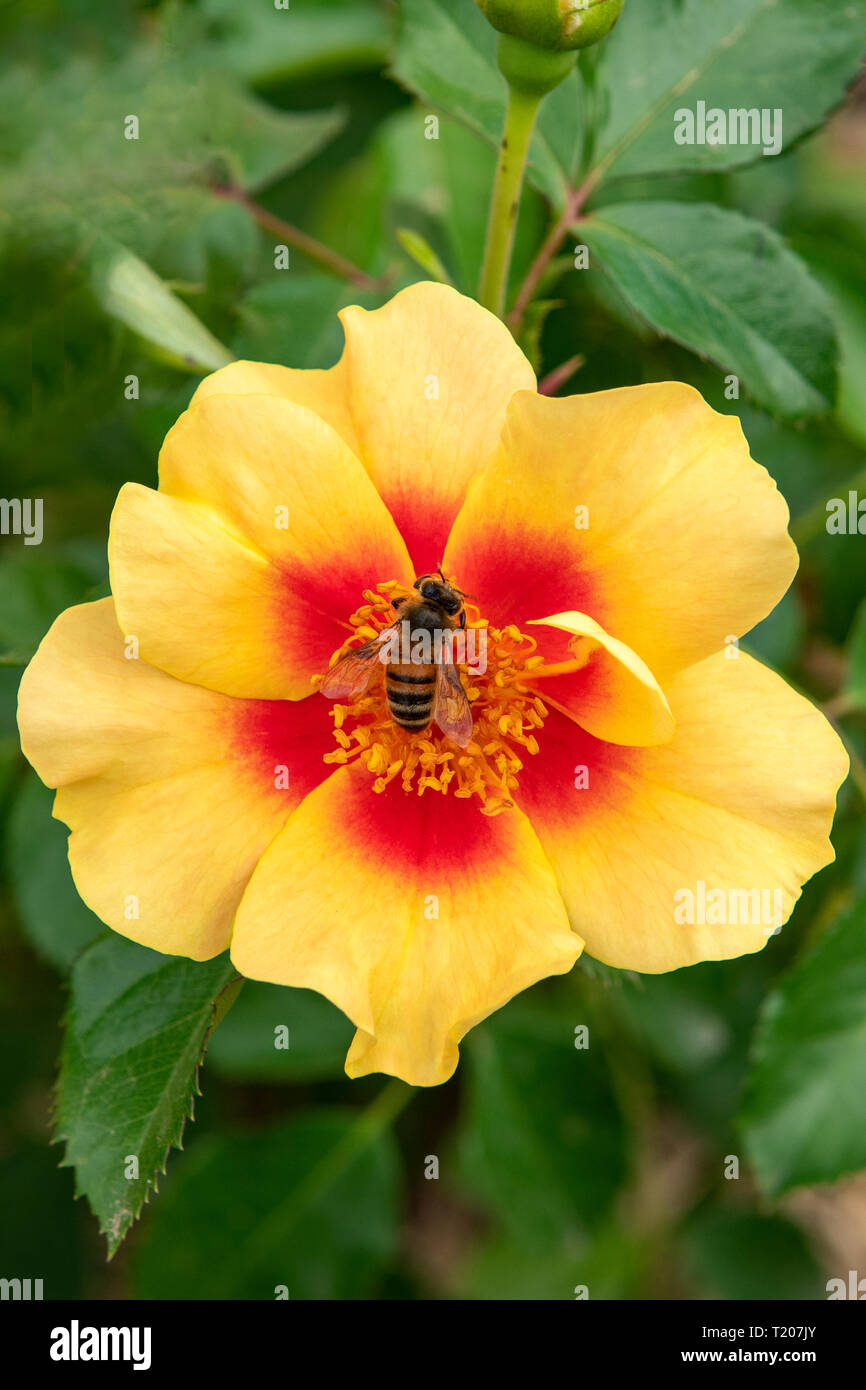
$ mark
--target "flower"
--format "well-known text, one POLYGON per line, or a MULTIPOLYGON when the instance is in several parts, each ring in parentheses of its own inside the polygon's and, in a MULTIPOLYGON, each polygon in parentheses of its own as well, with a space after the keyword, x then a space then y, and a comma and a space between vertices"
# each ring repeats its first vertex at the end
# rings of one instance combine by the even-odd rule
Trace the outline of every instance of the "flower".
POLYGON ((777 604, 797 570, 783 498, 749 452, 737 419, 716 413, 686 384, 659 383, 555 400, 536 394, 533 372, 501 322, 453 289, 422 282, 375 311, 344 310, 345 352, 333 369, 304 371, 240 360, 206 377, 160 451, 158 491, 127 483, 112 514, 109 548, 112 598, 69 609, 55 621, 24 676, 19 699, 22 746, 45 783, 58 789, 54 813, 70 827, 69 858, 80 895, 113 930, 162 952, 205 960, 227 949, 244 976, 319 991, 342 1009, 358 1028, 345 1065, 351 1077, 382 1070, 426 1086, 452 1074, 463 1034, 520 990, 571 967, 582 949, 613 966, 653 973, 759 950, 769 937, 766 917, 720 911, 718 898, 772 889, 786 920, 805 881, 833 857, 827 836, 847 756, 823 715, 734 642, 777 604), (380 667, 364 694, 333 706, 315 687, 332 663, 394 619, 389 601, 438 567, 465 594, 470 634, 487 636, 487 671, 460 668, 474 718, 471 743, 449 743, 434 725, 421 734, 399 730, 389 716, 380 667), (716 907, 682 912, 683 893, 716 907))
POLYGON ((607 35, 618 20, 625 0, 475 0, 492 26, 501 32, 544 49, 559 50, 574 50, 593 44, 607 35))

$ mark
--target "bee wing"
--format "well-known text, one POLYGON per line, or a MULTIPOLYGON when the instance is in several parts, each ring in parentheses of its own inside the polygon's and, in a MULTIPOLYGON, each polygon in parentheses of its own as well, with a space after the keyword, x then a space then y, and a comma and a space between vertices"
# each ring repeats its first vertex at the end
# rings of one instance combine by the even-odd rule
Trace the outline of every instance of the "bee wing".
POLYGON ((351 699, 363 693, 374 673, 379 652, 396 623, 385 629, 360 647, 351 651, 331 669, 327 673, 323 679, 319 688, 321 693, 328 699, 351 699))
POLYGON ((471 707, 455 665, 446 655, 437 666, 434 706, 432 718, 443 734, 459 746, 465 748, 472 738, 473 722, 471 707))

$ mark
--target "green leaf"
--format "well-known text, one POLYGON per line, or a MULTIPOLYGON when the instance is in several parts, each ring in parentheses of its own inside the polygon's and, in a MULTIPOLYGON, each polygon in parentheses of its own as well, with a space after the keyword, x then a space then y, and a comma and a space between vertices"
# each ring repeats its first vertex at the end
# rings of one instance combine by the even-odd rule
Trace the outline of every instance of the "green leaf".
POLYGON ((104 925, 86 906, 77 893, 70 870, 67 851, 68 831, 51 813, 55 793, 43 785, 32 771, 18 793, 10 814, 6 848, 7 868, 19 920, 30 942, 43 957, 62 970, 67 970, 83 949, 104 932, 104 925))
POLYGON ((144 262, 117 242, 104 237, 90 256, 90 265, 94 294, 105 313, 123 323, 147 342, 159 349, 166 360, 182 367, 214 370, 233 361, 232 355, 205 327, 195 315, 144 262))
MULTIPOLYGON (((703 100, 709 108, 782 110, 784 149, 817 125, 842 99, 860 64, 866 0, 731 0, 710 6, 706 0, 642 0, 627 5, 617 26, 595 53, 582 59, 583 82, 574 74, 544 100, 530 158, 528 178, 558 206, 586 163, 596 188, 603 179, 732 168, 763 158, 761 144, 681 145, 674 140, 675 112, 703 100)), ((403 24, 393 69, 395 78, 434 107, 453 115, 497 143, 501 135, 506 88, 495 62, 496 36, 472 0, 401 0, 403 24)))
POLYGON ((829 1182, 866 1167, 866 897, 861 897, 800 961, 766 1001, 754 1043, 753 1062, 741 1116, 748 1153, 763 1191, 773 1197, 805 1183, 829 1182))
POLYGON ((321 996, 311 991, 249 981, 227 1018, 215 1035, 209 1047, 209 1065, 216 1071, 233 1080, 269 1082, 308 1080, 341 1077, 347 1052, 354 1032, 353 1026, 337 1008, 321 996))
MULTIPOLYGON (((498 146, 502 134, 507 88, 495 61, 497 35, 472 0, 401 0, 402 27, 392 70, 394 78, 437 110, 453 115, 498 146)), ((575 120, 578 101, 578 77, 573 73, 542 107, 530 150, 527 177, 557 205, 562 203, 579 154, 575 120), (562 110, 571 114, 570 127, 563 136, 562 110)))
POLYGON ((401 227, 396 230, 397 240, 406 252, 427 274, 433 280, 450 285, 452 281, 442 262, 428 242, 421 234, 407 227, 401 227))
POLYGON ((837 214, 795 235, 794 244, 830 297, 837 326, 840 352, 837 416, 842 426, 858 444, 866 445, 866 283, 866 254, 863 223, 844 221, 837 214))
POLYGON ((682 1235, 684 1262, 688 1273, 705 1298, 729 1300, 805 1300, 825 1297, 824 1280, 801 1232, 789 1222, 777 1216, 728 1209, 715 1205, 704 1208, 689 1220, 682 1235))
POLYGON ((173 365, 209 370, 230 361, 227 351, 164 282, 193 273, 213 291, 252 269, 260 239, 247 211, 228 206, 215 190, 233 185, 250 192, 271 184, 311 158, 341 128, 345 116, 337 110, 279 111, 248 94, 203 40, 200 17, 171 10, 155 33, 131 46, 121 61, 105 64, 77 53, 47 81, 23 66, 10 67, 0 83, 0 98, 10 126, 0 130, 0 169, 4 190, 0 237, 15 252, 39 250, 46 259, 89 270, 97 302, 108 315, 129 326, 173 365))
POLYGON ((220 995, 234 989, 235 971, 226 956, 204 963, 165 956, 113 935, 92 945, 73 968, 57 1095, 56 1134, 66 1145, 63 1165, 76 1168, 76 1194, 86 1196, 108 1242, 109 1254, 114 1253, 165 1170, 169 1149, 180 1146, 186 1119, 192 1116, 197 1074, 220 995), (132 1159, 136 1159, 138 1177, 128 1177, 132 1159))
POLYGON ((760 405, 791 416, 818 414, 831 408, 835 392, 835 336, 828 298, 799 259, 770 228, 740 214, 708 204, 658 202, 615 205, 592 214, 580 223, 580 234, 590 247, 592 264, 600 265, 627 301, 655 329, 735 374, 760 405))
POLYGON ((625 1137, 622 1119, 611 1089, 602 1044, 591 1029, 588 1049, 575 1047, 575 1028, 587 1022, 576 1000, 570 1008, 518 1000, 472 1031, 464 1047, 467 1094, 460 1141, 461 1169, 470 1189, 489 1204, 512 1238, 528 1250, 580 1248, 586 1231, 600 1223, 625 1174, 625 1137))
POLYGON ((707 108, 782 111, 785 150, 805 132, 813 130, 843 97, 861 62, 866 14, 865 0, 732 0, 708 5, 707 0, 644 0, 626 5, 621 21, 601 47, 597 79, 607 98, 599 104, 600 121, 595 137, 592 173, 596 180, 672 172, 709 171, 732 168, 763 158, 761 145, 749 144, 677 144, 674 139, 676 111, 704 102, 707 108))
POLYGON ((398 1196, 398 1169, 393 1139, 381 1126, 368 1124, 368 1115, 331 1109, 304 1113, 275 1128, 227 1137, 209 1137, 197 1142, 170 1181, 134 1255, 133 1277, 137 1297, 172 1299, 274 1299, 282 1285, 291 1300, 365 1298, 374 1293, 383 1268, 395 1252, 398 1196))
POLYGON ((237 184, 250 192, 266 186, 310 159, 343 126, 344 114, 333 109, 313 112, 280 111, 249 95, 200 41, 167 44, 142 39, 119 63, 103 65, 77 55, 47 83, 24 66, 9 68, 0 90, 5 108, 14 110, 14 130, 6 131, 0 149, 20 150, 19 159, 1 162, 6 235, 29 239, 35 234, 64 252, 86 246, 88 237, 103 232, 146 259, 154 258, 177 235, 188 236, 191 221, 205 221, 216 203, 210 184, 237 184), (132 116, 138 121, 137 130, 127 123, 132 116))
POLYGON ((206 17, 219 25, 216 48, 236 72, 253 82, 263 84, 324 76, 382 66, 387 56, 390 26, 384 6, 369 0, 305 0, 305 4, 283 9, 270 5, 238 6, 235 0, 204 0, 200 8, 206 17))

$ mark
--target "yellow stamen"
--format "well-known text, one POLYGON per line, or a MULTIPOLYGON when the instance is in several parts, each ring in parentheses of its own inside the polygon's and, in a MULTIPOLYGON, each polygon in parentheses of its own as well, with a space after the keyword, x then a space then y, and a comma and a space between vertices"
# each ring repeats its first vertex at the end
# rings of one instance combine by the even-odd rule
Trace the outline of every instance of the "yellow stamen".
MULTIPOLYGON (((435 723, 420 735, 401 728, 391 719, 385 694, 384 671, 374 674, 365 693, 352 703, 333 705, 334 736, 339 746, 324 756, 325 763, 341 765, 361 760, 373 777, 372 789, 379 794, 399 778, 403 791, 453 793, 460 800, 478 796, 483 814, 492 816, 512 807, 524 756, 538 753, 536 734, 548 712, 544 703, 520 681, 529 674, 535 675, 544 660, 535 654, 537 642, 510 624, 501 630, 490 626, 473 604, 466 603, 467 628, 486 631, 488 669, 482 674, 466 664, 457 667, 472 710, 474 727, 472 740, 464 750, 442 735, 435 723)), ((417 595, 390 580, 364 592, 365 603, 347 620, 353 632, 331 658, 330 667, 395 621, 392 599, 417 595)))

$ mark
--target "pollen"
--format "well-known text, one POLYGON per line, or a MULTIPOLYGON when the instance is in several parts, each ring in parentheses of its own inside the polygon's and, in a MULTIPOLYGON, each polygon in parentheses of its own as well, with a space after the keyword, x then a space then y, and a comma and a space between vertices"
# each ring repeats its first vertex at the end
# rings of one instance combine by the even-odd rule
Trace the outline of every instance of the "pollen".
MULTIPOLYGON (((372 791, 381 794, 391 783, 399 783, 404 792, 450 794, 462 799, 477 797, 482 813, 491 817, 513 807, 519 776, 526 758, 538 752, 537 732, 542 728, 549 709, 525 682, 543 663, 534 640, 511 625, 501 628, 491 627, 473 603, 466 602, 466 632, 479 635, 467 641, 466 654, 483 651, 485 661, 455 661, 471 710, 473 721, 472 739, 464 749, 443 735, 434 722, 418 734, 399 727, 391 717, 385 691, 385 665, 379 662, 364 693, 351 703, 332 706, 336 747, 324 756, 325 763, 343 765, 360 761, 370 772, 372 791)), ((353 632, 331 658, 331 667, 396 621, 392 600, 413 593, 391 580, 363 593, 365 601, 348 620, 353 632)))

